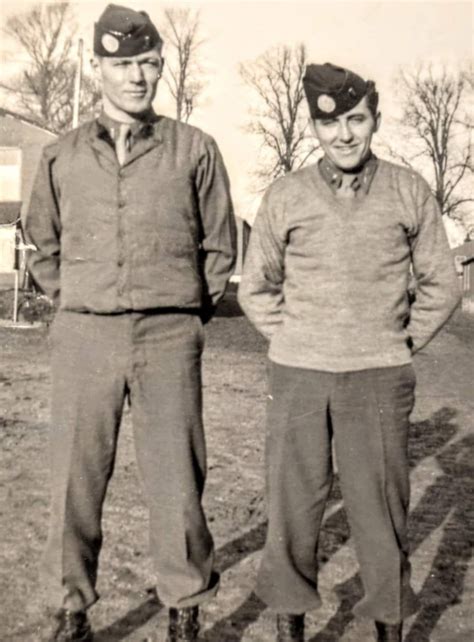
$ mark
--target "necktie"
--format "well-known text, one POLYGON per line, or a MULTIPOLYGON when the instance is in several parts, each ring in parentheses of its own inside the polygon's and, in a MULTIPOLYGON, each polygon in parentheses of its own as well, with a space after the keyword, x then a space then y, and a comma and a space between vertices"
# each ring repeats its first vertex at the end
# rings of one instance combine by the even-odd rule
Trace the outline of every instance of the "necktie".
POLYGON ((115 142, 116 155, 120 165, 123 165, 125 161, 126 155, 130 150, 130 137, 131 129, 129 124, 123 123, 119 127, 115 142))
POLYGON ((351 178, 350 176, 344 176, 341 182, 341 184, 338 190, 338 194, 343 198, 352 199, 357 196, 357 192, 360 187, 360 183, 358 177, 351 178))

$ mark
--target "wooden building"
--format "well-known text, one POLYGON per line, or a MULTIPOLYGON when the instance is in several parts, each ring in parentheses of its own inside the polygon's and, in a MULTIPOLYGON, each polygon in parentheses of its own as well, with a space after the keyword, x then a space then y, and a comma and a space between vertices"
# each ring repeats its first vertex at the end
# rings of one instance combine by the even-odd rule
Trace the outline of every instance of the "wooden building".
POLYGON ((34 179, 41 155, 42 148, 55 139, 55 134, 40 127, 31 121, 9 110, 0 108, 0 287, 8 288, 13 286, 14 264, 15 255, 18 267, 18 253, 16 256, 14 245, 18 236, 15 232, 16 225, 22 212, 28 205, 34 179))

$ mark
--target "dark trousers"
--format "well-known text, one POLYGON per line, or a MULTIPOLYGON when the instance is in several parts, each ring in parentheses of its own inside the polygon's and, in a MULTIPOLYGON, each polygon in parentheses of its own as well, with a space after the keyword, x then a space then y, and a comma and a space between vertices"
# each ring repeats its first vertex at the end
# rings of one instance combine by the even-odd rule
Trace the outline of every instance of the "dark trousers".
POLYGON ((137 462, 150 512, 150 549, 155 562, 159 597, 168 606, 183 607, 197 604, 217 592, 217 577, 213 572, 213 544, 201 505, 206 472, 206 457, 202 418, 201 383, 201 355, 203 344, 203 329, 199 317, 191 314, 130 313, 115 315, 102 315, 58 312, 51 330, 52 360, 52 428, 51 432, 52 500, 49 536, 44 557, 43 573, 51 606, 77 610, 89 607, 98 597, 95 588, 99 554, 102 542, 101 517, 106 490, 113 471, 119 427, 125 398, 130 400, 137 462))
POLYGON ((317 588, 316 550, 323 514, 333 477, 331 443, 334 439, 341 489, 359 562, 365 595, 355 608, 356 614, 388 623, 397 623, 416 610, 416 601, 409 583, 410 570, 406 526, 409 497, 407 446, 409 416, 414 404, 415 376, 411 365, 342 373, 331 373, 287 367, 272 363, 270 370, 270 393, 267 416, 267 485, 269 518, 268 533, 257 583, 257 593, 270 607, 280 612, 302 613, 321 604, 317 588))

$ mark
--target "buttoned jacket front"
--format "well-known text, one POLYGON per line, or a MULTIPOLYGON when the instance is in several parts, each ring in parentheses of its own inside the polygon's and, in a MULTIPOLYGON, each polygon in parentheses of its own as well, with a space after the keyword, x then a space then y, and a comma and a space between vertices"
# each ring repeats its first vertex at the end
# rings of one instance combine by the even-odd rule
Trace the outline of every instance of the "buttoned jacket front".
POLYGON ((199 308, 207 301, 214 306, 223 294, 234 264, 235 252, 235 229, 227 175, 220 153, 213 139, 198 129, 165 117, 155 116, 140 132, 123 166, 119 165, 107 129, 96 119, 69 133, 45 149, 24 223, 26 238, 37 247, 29 262, 34 279, 47 294, 58 301, 62 309, 108 313, 166 307, 199 308))

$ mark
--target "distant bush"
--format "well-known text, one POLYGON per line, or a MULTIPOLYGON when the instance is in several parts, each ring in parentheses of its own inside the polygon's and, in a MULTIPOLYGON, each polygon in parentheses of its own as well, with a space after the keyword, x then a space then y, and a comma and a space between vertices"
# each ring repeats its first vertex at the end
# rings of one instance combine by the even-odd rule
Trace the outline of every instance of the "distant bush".
POLYGON ((18 308, 18 317, 19 321, 29 322, 27 323, 41 322, 49 324, 52 320, 54 315, 54 308, 49 298, 42 294, 32 291, 28 291, 30 292, 24 293, 18 308))
MULTIPOLYGON (((54 315, 54 309, 49 299, 45 296, 37 292, 29 290, 20 290, 19 294, 18 313, 18 321, 22 322, 31 323, 39 322, 46 323, 50 323, 54 315)), ((12 288, 7 290, 0 290, 0 319, 13 320, 14 298, 14 292, 12 288)))

